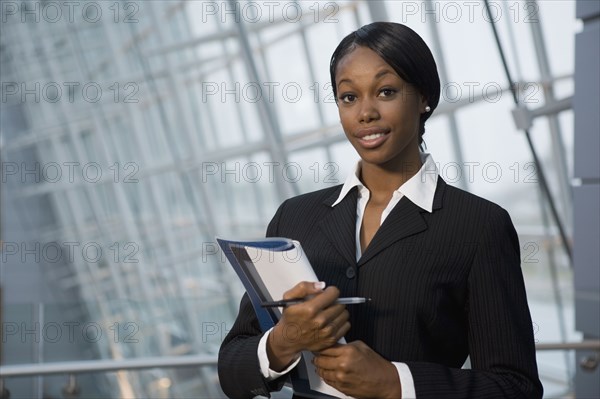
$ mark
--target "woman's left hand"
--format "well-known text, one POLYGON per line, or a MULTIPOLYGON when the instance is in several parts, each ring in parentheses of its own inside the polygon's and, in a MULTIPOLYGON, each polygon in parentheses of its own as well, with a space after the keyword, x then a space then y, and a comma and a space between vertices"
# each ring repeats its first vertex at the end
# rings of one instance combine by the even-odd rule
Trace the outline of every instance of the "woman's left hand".
POLYGON ((358 398, 401 398, 401 386, 396 366, 386 360, 361 341, 355 341, 347 344, 339 344, 316 353, 313 362, 319 375, 329 384, 345 394, 358 398))

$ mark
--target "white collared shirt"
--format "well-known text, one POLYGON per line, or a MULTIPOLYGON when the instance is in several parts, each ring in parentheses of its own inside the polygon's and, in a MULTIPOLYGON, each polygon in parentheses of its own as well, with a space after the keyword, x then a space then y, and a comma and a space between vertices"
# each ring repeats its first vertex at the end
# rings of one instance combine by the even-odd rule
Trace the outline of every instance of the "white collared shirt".
MULTIPOLYGON (((398 202, 405 196, 412 202, 421 208, 431 213, 432 212, 433 200, 437 185, 437 181, 439 174, 437 167, 431 155, 427 153, 420 153, 422 165, 419 171, 408 180, 404 184, 394 191, 390 201, 382 213, 380 223, 381 225, 398 202)), ((332 205, 333 207, 340 203, 354 187, 358 187, 357 215, 356 224, 356 259, 359 260, 361 255, 360 234, 360 230, 365 209, 370 197, 370 192, 359 179, 360 174, 361 162, 357 161, 354 169, 354 173, 349 175, 346 179, 344 184, 337 199, 332 205)))
MULTIPOLYGON (((412 202, 421 208, 431 213, 433 208, 433 201, 439 175, 438 169, 431 155, 427 153, 419 153, 422 165, 418 172, 393 192, 392 198, 382 213, 380 222, 380 226, 400 200, 405 196, 412 202)), ((347 177, 337 199, 332 205, 333 207, 340 203, 354 187, 358 187, 358 196, 356 216, 356 232, 355 236, 356 248, 356 260, 358 261, 362 255, 360 241, 360 231, 365 209, 370 197, 370 192, 359 179, 360 174, 361 160, 355 164, 354 172, 347 177)), ((266 348, 267 338, 272 329, 264 334, 259 343, 258 354, 261 373, 269 380, 275 379, 287 373, 298 364, 300 357, 285 370, 281 372, 276 372, 270 369, 266 348)), ((401 362, 392 362, 397 369, 402 389, 402 398, 411 399, 416 397, 414 382, 411 372, 407 365, 401 362)))
MULTIPOLYGON (((422 165, 418 172, 393 192, 392 198, 382 213, 380 221, 380 226, 400 200, 405 196, 417 206, 431 213, 433 208, 433 203, 439 172, 432 156, 427 153, 419 153, 422 165)), ((358 187, 358 196, 356 218, 356 231, 355 235, 356 261, 360 259, 361 255, 360 232, 365 209, 370 197, 370 192, 359 179, 360 174, 361 162, 359 161, 355 164, 354 173, 348 176, 337 199, 332 205, 333 207, 340 203, 354 187, 358 187)), ((416 398, 416 394, 412 374, 406 364, 401 362, 392 362, 397 369, 402 389, 402 398, 416 398)))

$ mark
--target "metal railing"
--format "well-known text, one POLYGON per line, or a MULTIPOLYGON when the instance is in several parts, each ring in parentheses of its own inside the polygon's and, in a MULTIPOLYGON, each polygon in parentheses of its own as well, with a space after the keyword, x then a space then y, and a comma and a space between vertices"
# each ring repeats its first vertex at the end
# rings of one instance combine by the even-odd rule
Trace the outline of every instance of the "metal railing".
POLYGON ((558 343, 546 343, 536 344, 536 351, 547 350, 593 350, 600 351, 600 340, 585 340, 580 342, 558 343))
POLYGON ((124 370, 136 370, 156 368, 181 367, 190 367, 213 366, 217 364, 217 355, 187 355, 185 356, 171 356, 149 357, 133 359, 111 359, 78 361, 58 362, 35 364, 9 365, 0 366, 0 378, 15 377, 38 376, 61 374, 72 374, 102 372, 124 370))
MULTIPOLYGON (((6 365, 0 366, 0 399, 5 388, 3 382, 5 378, 17 377, 40 376, 63 374, 70 375, 69 385, 75 386, 75 374, 129 370, 137 370, 157 368, 217 366, 217 355, 187 355, 185 356, 166 356, 131 359, 111 359, 78 361, 58 362, 39 364, 6 365)), ((600 340, 585 340, 580 342, 554 343, 544 343, 536 344, 536 351, 590 350, 595 352, 581 359, 579 365, 583 370, 592 371, 596 369, 600 361, 600 340)))
POLYGON ((600 363, 600 340, 585 340, 580 342, 562 343, 550 343, 536 344, 536 351, 561 350, 587 350, 596 351, 582 357, 579 361, 579 367, 585 371, 592 372, 597 368, 600 363))
POLYGON ((17 377, 37 377, 53 375, 68 375, 69 379, 62 391, 65 397, 75 398, 79 396, 81 390, 76 378, 76 374, 133 370, 139 370, 161 368, 217 366, 217 355, 186 355, 184 356, 163 356, 128 359, 111 359, 76 361, 30 364, 8 365, 0 366, 0 399, 10 398, 10 393, 4 382, 4 378, 17 377))

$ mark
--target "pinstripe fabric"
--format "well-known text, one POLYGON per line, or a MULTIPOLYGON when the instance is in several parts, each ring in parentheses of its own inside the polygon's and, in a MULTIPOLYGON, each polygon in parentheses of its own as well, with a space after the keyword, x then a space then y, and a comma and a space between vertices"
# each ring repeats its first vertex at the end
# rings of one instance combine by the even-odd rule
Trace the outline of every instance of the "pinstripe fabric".
MULTIPOLYGON (((363 296, 373 298, 368 305, 348 307, 352 328, 345 338, 349 341, 360 339, 388 360, 405 362, 411 370, 418 398, 537 398, 542 396, 542 387, 537 374, 532 324, 528 308, 521 270, 518 238, 507 212, 493 203, 448 185, 440 177, 431 214, 403 198, 384 221, 359 260, 355 260, 355 226, 357 193, 355 189, 332 209, 331 205, 340 193, 341 185, 292 198, 282 204, 269 226, 267 235, 287 237, 299 240, 320 279, 339 288, 342 296, 363 296), (470 353, 472 370, 464 370, 460 368, 470 353)), ((237 321, 222 344, 219 356, 219 375, 224 392, 232 397, 250 397, 280 388, 283 379, 268 383, 261 376, 256 355, 260 332, 249 301, 244 296, 237 321)))

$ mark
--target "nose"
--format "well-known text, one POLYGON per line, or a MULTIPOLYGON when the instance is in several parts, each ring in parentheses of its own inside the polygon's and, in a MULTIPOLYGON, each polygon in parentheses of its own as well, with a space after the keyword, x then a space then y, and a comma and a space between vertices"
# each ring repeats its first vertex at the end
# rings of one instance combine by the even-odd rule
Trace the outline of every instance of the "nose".
POLYGON ((365 99, 361 102, 361 106, 359 112, 359 121, 362 123, 368 123, 372 121, 381 118, 375 102, 369 99, 365 99))

